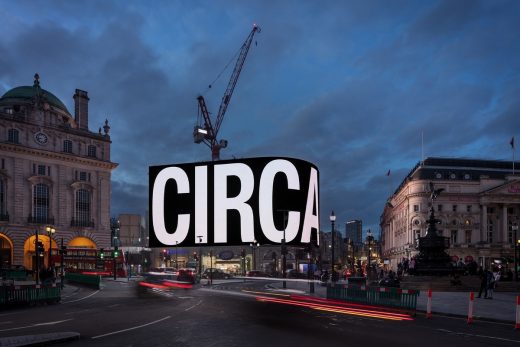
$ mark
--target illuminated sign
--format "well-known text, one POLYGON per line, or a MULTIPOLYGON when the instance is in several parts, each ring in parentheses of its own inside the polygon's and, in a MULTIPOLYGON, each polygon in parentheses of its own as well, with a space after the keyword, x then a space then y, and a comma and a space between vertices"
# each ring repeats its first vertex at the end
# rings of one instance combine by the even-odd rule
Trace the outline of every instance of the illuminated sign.
POLYGON ((261 244, 280 244, 284 236, 287 244, 298 245, 309 243, 311 239, 318 240, 319 220, 319 172, 315 165, 299 159, 286 158, 263 157, 258 158, 161 166, 150 166, 149 171, 149 215, 150 247, 209 245, 243 245, 256 241, 261 244))

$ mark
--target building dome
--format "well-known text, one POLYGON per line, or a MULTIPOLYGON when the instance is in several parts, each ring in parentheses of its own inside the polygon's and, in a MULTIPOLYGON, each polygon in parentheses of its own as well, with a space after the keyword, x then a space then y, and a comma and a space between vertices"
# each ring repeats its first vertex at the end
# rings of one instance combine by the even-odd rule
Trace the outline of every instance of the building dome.
POLYGON ((67 109, 63 102, 53 94, 46 90, 40 87, 39 82, 39 76, 35 74, 35 84, 32 86, 24 86, 16 87, 8 91, 0 98, 0 102, 5 101, 9 102, 9 99, 15 100, 16 99, 18 100, 23 99, 30 100, 34 98, 38 95, 42 98, 46 100, 49 104, 65 112, 70 115, 70 113, 67 109))

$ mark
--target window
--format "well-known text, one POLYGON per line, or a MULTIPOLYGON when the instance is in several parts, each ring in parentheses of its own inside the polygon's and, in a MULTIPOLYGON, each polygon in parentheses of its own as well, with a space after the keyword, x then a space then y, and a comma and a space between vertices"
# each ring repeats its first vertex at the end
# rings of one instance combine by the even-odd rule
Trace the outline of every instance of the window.
POLYGON ((45 176, 46 174, 46 166, 44 165, 38 165, 38 169, 37 174, 41 176, 45 176))
POLYGON ((87 176, 86 172, 80 172, 79 175, 79 180, 82 181, 86 181, 87 177, 87 176))
POLYGON ((493 242, 493 222, 492 220, 488 220, 488 227, 487 234, 488 242, 491 243, 493 242))
POLYGON ((6 108, 4 109, 5 113, 12 115, 13 113, 13 109, 9 107, 10 108, 6 108))
POLYGON ((442 174, 440 173, 436 173, 435 176, 437 179, 441 179, 442 178, 442 174))
POLYGON ((48 218, 49 212, 49 189, 47 185, 39 183, 35 185, 33 189, 33 216, 37 222, 41 222, 46 223, 48 218))
POLYGON ((490 207, 487 207, 487 213, 490 214, 494 213, 494 208, 490 207))
POLYGON ((470 245, 471 241, 472 230, 466 230, 465 233, 465 243, 470 245))
POLYGON ((414 212, 418 212, 419 210, 419 205, 413 205, 413 210, 414 212))
POLYGON ((472 205, 467 205, 466 207, 466 211, 469 212, 471 212, 472 208, 472 205))
POLYGON ((78 226, 88 226, 90 221, 90 192, 84 189, 80 189, 76 191, 76 202, 75 219, 78 226))
POLYGON ((453 212, 457 212, 457 205, 452 205, 452 210, 453 212))
POLYGON ((0 221, 2 216, 6 215, 6 185, 4 181, 2 180, 0 180, 0 221))
POLYGON ((456 179, 456 174, 454 173, 450 173, 450 177, 449 175, 450 179, 456 179))
POLYGON ((470 174, 466 174, 468 173, 464 174, 464 179, 467 180, 471 179, 471 178, 470 174))
POLYGON ((72 153, 72 141, 70 140, 64 140, 63 143, 63 152, 68 153, 72 153))
POLYGON ((15 143, 19 143, 19 131, 16 129, 9 129, 8 132, 8 142, 15 143))
POLYGON ((439 204, 437 208, 438 208, 438 212, 440 212, 444 209, 442 208, 443 206, 443 205, 439 204))
POLYGON ((456 230, 451 230, 450 241, 451 244, 453 245, 457 244, 457 235, 458 231, 456 230))
POLYGON ((88 148, 88 154, 86 154, 90 157, 96 157, 96 147, 92 145, 89 145, 88 148))

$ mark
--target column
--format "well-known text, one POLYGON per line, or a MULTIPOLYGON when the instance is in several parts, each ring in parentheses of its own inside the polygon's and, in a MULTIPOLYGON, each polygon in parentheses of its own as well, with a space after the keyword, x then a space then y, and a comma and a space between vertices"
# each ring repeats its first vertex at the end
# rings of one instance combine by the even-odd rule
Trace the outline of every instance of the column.
POLYGON ((487 205, 482 204, 482 218, 480 234, 480 240, 478 241, 486 241, 487 237, 487 205))
POLYGON ((508 205, 504 204, 502 207, 502 228, 501 239, 502 243, 507 243, 508 237, 508 215, 507 213, 508 205))

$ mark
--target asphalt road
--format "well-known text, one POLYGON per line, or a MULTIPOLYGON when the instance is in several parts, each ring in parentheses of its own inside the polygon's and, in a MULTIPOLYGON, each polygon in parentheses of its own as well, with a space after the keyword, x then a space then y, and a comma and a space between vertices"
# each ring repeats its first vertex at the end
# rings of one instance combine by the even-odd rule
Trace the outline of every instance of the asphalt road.
POLYGON ((476 322, 469 326, 464 319, 449 317, 428 320, 421 316, 399 321, 348 314, 341 311, 310 308, 303 302, 292 300, 284 293, 268 291, 267 282, 260 282, 231 283, 211 288, 177 289, 167 293, 155 293, 138 297, 134 282, 107 282, 104 290, 98 291, 82 288, 68 297, 64 297, 61 304, 29 308, 16 309, 0 312, 0 337, 71 331, 80 333, 80 340, 59 343, 65 346, 357 346, 454 346, 520 346, 520 332, 514 330, 510 325, 487 322, 476 322), (285 303, 261 301, 257 298, 271 300, 281 300, 285 303))

